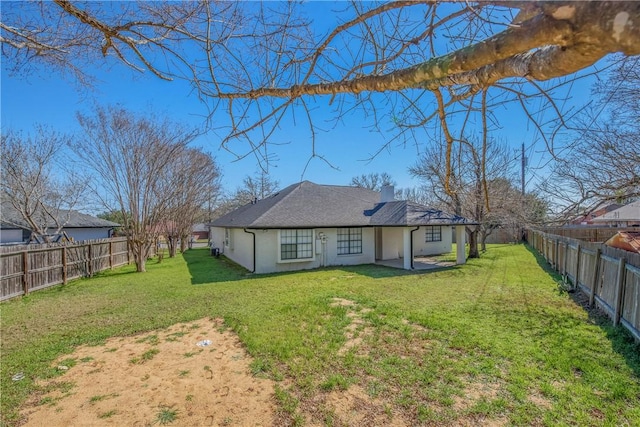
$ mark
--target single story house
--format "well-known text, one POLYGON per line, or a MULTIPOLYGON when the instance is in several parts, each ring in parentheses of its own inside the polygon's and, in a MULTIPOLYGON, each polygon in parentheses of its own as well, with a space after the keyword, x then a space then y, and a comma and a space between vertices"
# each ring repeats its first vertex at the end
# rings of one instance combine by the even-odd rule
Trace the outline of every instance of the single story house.
MULTIPOLYGON (((60 210, 59 215, 65 219, 65 224, 62 230, 68 237, 76 241, 80 241, 107 238, 112 237, 114 229, 119 226, 119 224, 76 211, 72 210, 60 210)), ((32 234, 29 226, 20 214, 9 201, 3 200, 1 204, 0 217, 0 244, 29 242, 32 234)), ((53 221, 46 225, 51 229, 57 228, 53 221)))
POLYGON ((618 209, 624 205, 613 203, 608 205, 607 205, 587 214, 585 214, 571 222, 571 225, 594 225, 593 220, 595 218, 603 215, 614 210, 618 209))
POLYGON ((640 226, 640 201, 635 201, 603 214, 592 219, 593 223, 601 226, 622 227, 640 226))
POLYGON ((247 204, 213 221, 210 234, 212 245, 230 259, 254 273, 265 273, 309 269, 327 266, 367 264, 381 260, 402 259, 404 269, 412 269, 414 255, 426 256, 450 252, 452 248, 452 226, 455 230, 457 244, 457 264, 465 263, 465 226, 473 224, 465 218, 407 201, 395 201, 393 186, 385 186, 381 192, 350 186, 319 185, 306 180, 292 185, 267 198, 247 204))
POLYGON ((203 223, 197 223, 192 226, 192 233, 193 237, 197 240, 208 240, 209 238, 209 227, 207 224, 203 223))

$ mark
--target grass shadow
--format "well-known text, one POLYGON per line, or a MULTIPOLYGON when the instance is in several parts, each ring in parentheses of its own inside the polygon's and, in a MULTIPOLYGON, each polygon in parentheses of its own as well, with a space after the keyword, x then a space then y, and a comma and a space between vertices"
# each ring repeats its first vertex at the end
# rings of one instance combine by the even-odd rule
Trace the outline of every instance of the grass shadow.
POLYGON ((525 243, 524 246, 528 252, 530 252, 534 257, 538 265, 556 281, 563 279, 560 274, 555 270, 554 270, 552 266, 545 258, 545 257, 536 250, 531 246, 525 243))
POLYGON ((429 269, 424 269, 406 270, 382 265, 376 264, 364 264, 366 265, 346 266, 335 267, 343 271, 364 276, 375 279, 415 275, 421 275, 430 273, 456 269, 459 266, 445 266, 429 269))
POLYGON ((578 289, 569 293, 560 286, 561 276, 542 255, 528 244, 524 246, 535 258, 539 266, 552 277, 555 281, 559 283, 559 290, 568 294, 575 304, 579 306, 588 313, 590 321, 602 329, 611 343, 612 349, 623 357, 627 365, 633 372, 636 377, 640 379, 640 342, 636 341, 629 331, 621 325, 614 327, 612 321, 605 312, 596 306, 592 307, 589 306, 589 297, 578 289))
POLYGON ((253 276, 247 270, 223 256, 217 257, 211 256, 210 252, 208 248, 194 248, 184 252, 183 257, 187 264, 188 269, 191 276, 191 282, 193 285, 217 283, 224 282, 244 280, 251 278, 253 276))

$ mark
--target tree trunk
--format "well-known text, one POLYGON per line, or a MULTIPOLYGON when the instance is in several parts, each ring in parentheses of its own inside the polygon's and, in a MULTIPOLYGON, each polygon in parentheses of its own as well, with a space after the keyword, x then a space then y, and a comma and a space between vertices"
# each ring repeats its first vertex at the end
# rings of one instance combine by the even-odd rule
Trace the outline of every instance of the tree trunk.
POLYGON ((169 257, 173 259, 176 255, 177 249, 177 238, 174 236, 167 236, 166 240, 169 252, 169 257))
POLYGON ((136 264, 136 272, 146 272, 146 262, 150 255, 153 242, 133 242, 133 251, 134 261, 136 264))
POLYGON ((478 243, 478 229, 479 228, 475 227, 469 231, 469 251, 468 258, 479 258, 478 243))
POLYGON ((146 272, 146 256, 144 256, 143 251, 142 244, 137 243, 133 250, 134 260, 134 261, 136 265, 136 271, 139 272, 146 272))
POLYGON ((484 230, 480 232, 480 242, 481 250, 482 252, 486 252, 486 240, 489 234, 489 233, 486 232, 486 230, 484 230))

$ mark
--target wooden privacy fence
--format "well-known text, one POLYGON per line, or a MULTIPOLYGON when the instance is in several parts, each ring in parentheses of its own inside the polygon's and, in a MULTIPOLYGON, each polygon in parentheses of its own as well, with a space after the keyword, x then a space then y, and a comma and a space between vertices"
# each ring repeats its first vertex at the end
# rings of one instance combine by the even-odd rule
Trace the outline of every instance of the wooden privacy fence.
POLYGON ((597 304, 612 319, 615 326, 621 324, 631 332, 635 339, 640 340, 640 255, 627 251, 610 247, 603 244, 587 242, 561 236, 545 233, 535 230, 529 230, 529 244, 542 254, 552 267, 571 282, 576 288, 588 296, 590 306, 597 304))
POLYGON ((638 231, 638 227, 607 227, 585 226, 574 226, 566 227, 553 227, 539 228, 538 231, 553 235, 556 235, 591 242, 604 242, 620 231, 638 231))
POLYGON ((82 277, 89 277, 100 271, 128 264, 130 259, 126 238, 112 238, 110 239, 92 240, 74 243, 27 245, 0 248, 0 301, 27 294, 31 292, 59 284, 64 284, 70 280, 82 277))

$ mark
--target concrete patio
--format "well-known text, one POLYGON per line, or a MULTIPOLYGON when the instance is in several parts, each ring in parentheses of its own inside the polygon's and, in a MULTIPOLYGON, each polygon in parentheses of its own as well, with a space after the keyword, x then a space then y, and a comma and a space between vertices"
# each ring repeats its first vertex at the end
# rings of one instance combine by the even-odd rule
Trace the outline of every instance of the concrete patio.
MULTIPOLYGON (((438 261, 437 259, 428 257, 414 257, 413 268, 415 270, 429 270, 441 268, 446 267, 451 267, 457 264, 454 262, 448 262, 438 261)), ((377 260, 375 264, 400 269, 404 269, 404 261, 401 257, 396 259, 386 260, 377 260)))

